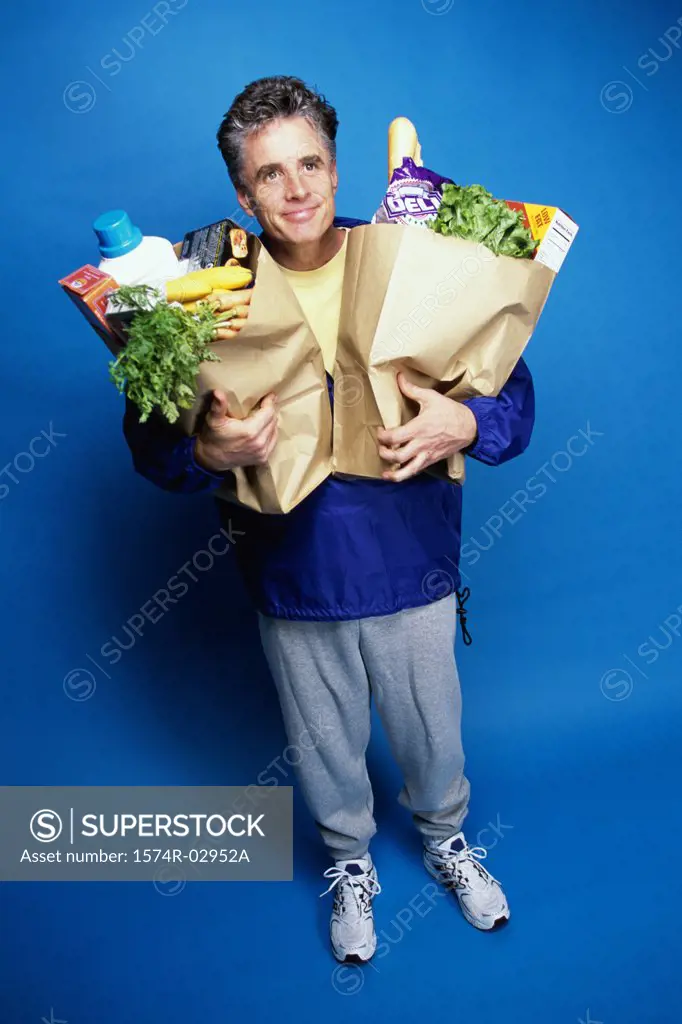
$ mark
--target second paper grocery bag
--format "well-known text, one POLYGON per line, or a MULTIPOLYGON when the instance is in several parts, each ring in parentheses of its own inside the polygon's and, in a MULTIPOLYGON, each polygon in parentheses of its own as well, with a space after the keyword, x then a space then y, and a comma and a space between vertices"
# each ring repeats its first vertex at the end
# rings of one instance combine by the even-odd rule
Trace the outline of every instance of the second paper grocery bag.
MULTIPOLYGON (((354 227, 349 234, 334 387, 350 399, 335 402, 333 440, 335 472, 379 478, 387 464, 379 457, 376 436, 377 426, 394 427, 408 422, 416 415, 395 381, 399 369, 413 382, 459 400, 479 396, 497 396, 531 337, 556 275, 544 264, 530 260, 495 255, 482 244, 439 235, 420 226, 376 224, 354 227)), ((447 461, 447 476, 455 482, 464 479, 464 457, 459 453, 447 461)))

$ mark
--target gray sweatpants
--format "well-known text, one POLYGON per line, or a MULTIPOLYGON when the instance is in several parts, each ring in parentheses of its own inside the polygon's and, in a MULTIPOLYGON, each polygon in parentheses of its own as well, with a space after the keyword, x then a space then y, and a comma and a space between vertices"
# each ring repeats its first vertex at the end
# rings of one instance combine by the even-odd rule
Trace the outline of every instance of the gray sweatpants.
POLYGON ((461 692, 454 654, 456 626, 456 599, 454 594, 430 604, 390 615, 343 621, 294 621, 257 614, 263 647, 277 690, 289 744, 296 749, 295 771, 305 800, 333 860, 364 856, 377 827, 373 817, 373 795, 365 758, 370 735, 370 702, 373 697, 393 755, 405 781, 398 797, 399 803, 411 811, 414 823, 424 836, 446 838, 459 830, 467 812, 470 785, 464 774, 464 757, 461 740, 461 692))

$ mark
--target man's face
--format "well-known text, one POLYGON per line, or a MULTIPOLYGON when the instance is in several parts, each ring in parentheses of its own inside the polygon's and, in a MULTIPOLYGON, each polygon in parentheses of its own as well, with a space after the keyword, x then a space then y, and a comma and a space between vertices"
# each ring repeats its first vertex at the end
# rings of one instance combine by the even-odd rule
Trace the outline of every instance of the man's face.
POLYGON ((335 214, 335 194, 338 184, 335 162, 331 161, 325 143, 305 118, 296 115, 273 122, 246 139, 243 156, 243 174, 247 189, 237 189, 238 200, 246 213, 256 218, 267 235, 291 244, 301 244, 318 240, 332 224, 335 214))

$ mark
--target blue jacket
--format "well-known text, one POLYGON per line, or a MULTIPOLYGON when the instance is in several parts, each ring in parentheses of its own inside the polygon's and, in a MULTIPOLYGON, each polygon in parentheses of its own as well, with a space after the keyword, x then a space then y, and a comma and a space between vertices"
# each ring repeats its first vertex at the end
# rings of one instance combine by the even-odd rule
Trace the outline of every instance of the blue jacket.
MULTIPOLYGON (((265 514, 216 498, 223 526, 236 530, 234 549, 251 601, 264 614, 287 619, 340 620, 383 615, 426 604, 460 587, 459 565, 461 534, 462 486, 423 473, 399 483, 363 478, 347 479, 331 476, 288 514, 265 514)), ((136 471, 164 490, 186 493, 210 492, 218 488, 228 474, 214 474, 200 467, 194 458, 194 438, 182 437, 164 421, 154 416, 140 425, 135 407, 126 400, 124 431, 136 471)), ((498 398, 474 398, 466 402, 476 417, 479 435, 467 455, 489 465, 498 465, 523 452, 529 443, 534 420, 534 389, 529 369, 521 358, 498 398)), ((336 217, 334 225, 353 227, 367 221, 336 217)), ((333 379, 327 375, 330 402, 333 410, 333 379)))

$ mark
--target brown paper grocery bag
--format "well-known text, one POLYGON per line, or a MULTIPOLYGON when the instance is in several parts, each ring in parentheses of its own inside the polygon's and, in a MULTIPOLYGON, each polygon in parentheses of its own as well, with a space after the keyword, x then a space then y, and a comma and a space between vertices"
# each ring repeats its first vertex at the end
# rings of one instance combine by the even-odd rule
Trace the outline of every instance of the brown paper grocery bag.
MULTIPOLYGON (((457 401, 477 396, 497 396, 523 352, 540 315, 556 275, 544 264, 528 259, 496 256, 482 244, 439 235, 420 226, 376 224, 355 227, 349 232, 337 356, 333 436, 334 472, 379 478, 388 465, 378 455, 376 431, 379 424, 389 428, 411 421, 417 410, 399 390, 395 374, 401 369, 414 384, 434 388, 457 401), (339 386, 342 400, 335 398, 339 386)), ((454 482, 464 479, 464 456, 458 454, 438 465, 454 482)))
POLYGON ((279 400, 277 443, 267 465, 235 468, 236 489, 226 483, 213 493, 228 500, 235 500, 258 511, 270 513, 287 513, 330 474, 332 449, 331 414, 322 352, 287 281, 258 238, 251 236, 249 262, 255 278, 248 319, 234 340, 211 343, 221 362, 202 362, 197 382, 197 397, 192 408, 181 412, 179 422, 188 435, 198 431, 212 388, 222 389, 226 393, 229 415, 245 418, 268 392, 275 391, 279 400))

